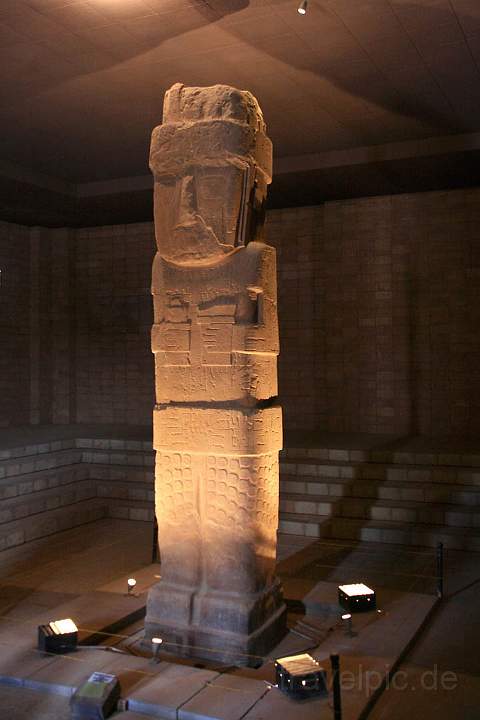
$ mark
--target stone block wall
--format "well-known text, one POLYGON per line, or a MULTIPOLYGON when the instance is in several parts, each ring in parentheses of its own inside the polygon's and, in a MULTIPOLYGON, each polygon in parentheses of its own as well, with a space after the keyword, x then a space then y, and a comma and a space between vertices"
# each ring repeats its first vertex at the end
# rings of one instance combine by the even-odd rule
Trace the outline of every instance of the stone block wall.
POLYGON ((68 229, 52 230, 32 227, 29 231, 30 241, 30 264, 25 279, 29 289, 30 306, 29 329, 29 343, 30 351, 27 377, 29 384, 29 415, 28 424, 65 424, 70 422, 75 406, 75 385, 72 358, 74 345, 75 289, 73 282, 75 253, 75 233, 68 229))
POLYGON ((0 223, 0 406, 0 427, 25 424, 29 424, 30 402, 30 386, 29 379, 30 357, 30 289, 29 284, 30 238, 29 229, 5 223, 0 223))
POLYGON ((480 431, 480 195, 479 189, 390 196, 327 203, 320 207, 282 210, 269 214, 268 239, 278 250, 281 353, 279 379, 286 428, 318 429, 335 432, 359 432, 438 435, 478 435, 480 431))
MULTIPOLYGON (((277 247, 279 313, 281 340, 279 383, 286 430, 476 436, 480 434, 480 188, 331 202, 322 206, 270 211, 267 221, 268 241, 277 247)), ((76 230, 29 229, 0 224, 0 298, 2 334, 0 424, 88 422, 150 424, 153 403, 153 362, 149 347, 152 306, 150 292, 151 264, 154 252, 153 223, 76 230)))
POLYGON ((79 230, 76 234, 76 327, 75 336, 76 422, 88 423, 150 424, 154 401, 153 357, 150 348, 150 331, 153 320, 152 296, 150 291, 152 262, 155 249, 153 224, 146 223, 79 230))

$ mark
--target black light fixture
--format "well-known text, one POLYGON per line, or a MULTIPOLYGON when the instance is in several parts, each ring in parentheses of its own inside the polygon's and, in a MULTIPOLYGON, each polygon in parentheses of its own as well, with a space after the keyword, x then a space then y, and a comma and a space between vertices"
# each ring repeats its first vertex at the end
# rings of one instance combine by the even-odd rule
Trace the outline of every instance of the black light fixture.
POLYGON ((302 1, 298 7, 297 10, 298 13, 302 15, 305 15, 307 11, 308 4, 308 0, 302 0, 302 1))
POLYGON ((338 597, 340 606, 344 608, 348 613, 352 613, 366 611, 371 611, 376 609, 376 595, 375 591, 367 586, 363 583, 353 583, 355 584, 342 585, 338 587, 338 597))
POLYGON ((287 694, 297 698, 306 697, 314 695, 323 695, 327 693, 327 678, 325 670, 321 667, 317 661, 307 653, 280 658, 275 661, 276 677, 277 687, 287 694))
POLYGON ((43 652, 54 653, 65 653, 76 649, 78 641, 78 628, 72 619, 66 619, 54 621, 47 624, 38 626, 38 649, 43 652))

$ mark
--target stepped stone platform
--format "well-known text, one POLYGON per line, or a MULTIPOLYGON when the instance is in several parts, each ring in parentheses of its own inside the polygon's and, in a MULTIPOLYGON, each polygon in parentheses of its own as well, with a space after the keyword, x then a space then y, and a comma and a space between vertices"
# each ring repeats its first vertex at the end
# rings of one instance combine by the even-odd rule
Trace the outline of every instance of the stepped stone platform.
MULTIPOLYGON (((324 538, 433 547, 439 542, 452 549, 480 550, 480 441, 450 438, 399 438, 377 435, 291 433, 286 435, 280 466, 280 534, 308 539, 324 538)), ((103 518, 153 522, 154 464, 150 427, 103 425, 70 425, 9 428, 0 430, 0 551, 20 546, 31 541, 103 518)))
POLYGON ((150 429, 124 426, 41 426, 0 430, 0 550, 5 550, 105 517, 153 522, 153 455, 150 429))
POLYGON ((299 618, 316 630, 309 639, 291 631, 258 669, 220 667, 206 663, 201 668, 195 661, 179 660, 164 652, 156 663, 149 657, 136 656, 124 651, 131 646, 129 626, 144 606, 147 588, 155 582, 160 570, 156 564, 136 570, 138 597, 125 596, 126 574, 89 593, 76 597, 40 613, 32 613, 30 605, 21 613, 21 600, 16 607, 15 622, 3 621, 0 625, 0 697, 2 685, 36 691, 43 696, 55 695, 67 698, 94 671, 108 672, 119 676, 122 691, 118 718, 152 717, 176 720, 257 720, 277 717, 293 720, 301 716, 309 720, 328 720, 332 717, 331 695, 300 702, 287 697, 275 687, 274 658, 303 651, 314 645, 310 652, 329 671, 329 653, 340 653, 342 669, 354 679, 352 688, 343 692, 343 720, 359 720, 435 606, 435 597, 378 587, 378 604, 381 611, 354 616, 354 637, 347 635, 339 619, 340 610, 336 601, 336 583, 317 582, 305 592, 298 584, 286 582, 286 596, 292 601, 304 601, 308 612, 302 617, 291 615, 289 624, 295 632, 299 618), (65 656, 46 655, 35 650, 37 625, 49 617, 72 616, 80 629, 80 640, 87 645, 65 656), (108 638, 109 648, 91 646, 102 630, 113 635, 108 638))
POLYGON ((315 537, 433 547, 439 542, 452 549, 480 550, 480 442, 474 439, 442 438, 396 438, 374 435, 333 435, 307 436, 293 436, 283 454, 281 466, 280 532, 315 537))

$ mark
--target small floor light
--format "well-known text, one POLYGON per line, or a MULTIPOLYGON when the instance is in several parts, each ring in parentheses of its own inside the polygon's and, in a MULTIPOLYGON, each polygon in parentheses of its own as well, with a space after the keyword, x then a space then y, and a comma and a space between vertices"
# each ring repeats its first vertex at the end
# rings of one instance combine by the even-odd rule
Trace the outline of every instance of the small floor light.
POLYGON ((302 0, 301 4, 299 6, 298 5, 297 12, 302 15, 306 15, 308 3, 308 0, 302 0))
POLYGON ((352 615, 349 613, 345 614, 344 613, 341 617, 346 626, 346 633, 348 636, 353 637, 354 636, 352 624, 352 615))
POLYGON ((160 648, 163 641, 161 638, 157 637, 153 637, 151 641, 152 643, 152 648, 153 656, 152 658, 155 663, 159 662, 159 658, 160 648))
POLYGON ((137 582, 134 578, 129 578, 127 581, 127 593, 128 595, 132 595, 137 582))
POLYGON ((338 587, 338 595, 339 603, 347 612, 352 613, 366 611, 371 611, 376 609, 376 595, 374 590, 362 583, 356 583, 354 584, 342 585, 338 587))
POLYGON ((63 653, 71 651, 76 648, 78 641, 78 628, 72 619, 66 619, 53 621, 46 625, 42 625, 38 626, 38 649, 43 652, 58 653, 63 653))
POLYGON ((327 682, 325 670, 320 666, 318 662, 308 654, 304 653, 298 655, 280 658, 275 661, 276 677, 277 687, 287 694, 298 698, 316 695, 324 695, 327 691, 327 682))

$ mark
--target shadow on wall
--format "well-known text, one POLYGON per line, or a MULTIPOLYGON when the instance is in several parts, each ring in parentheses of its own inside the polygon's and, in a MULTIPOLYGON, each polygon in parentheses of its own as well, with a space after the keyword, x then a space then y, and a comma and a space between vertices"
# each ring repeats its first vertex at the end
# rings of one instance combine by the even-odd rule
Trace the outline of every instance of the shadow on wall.
MULTIPOLYGON (((441 436, 463 436, 474 437, 480 434, 479 389, 480 383, 476 359, 478 355, 480 331, 479 317, 474 305, 470 305, 469 294, 479 290, 473 284, 468 288, 461 282, 462 276, 469 276, 469 267, 448 267, 446 261, 443 273, 429 272, 428 267, 415 267, 415 260, 411 257, 409 270, 405 277, 408 301, 407 344, 406 362, 408 379, 407 384, 409 402, 408 437, 414 437, 422 435, 441 436), (459 278, 458 287, 453 286, 453 278, 459 278), (453 291, 448 292, 449 285, 453 291)), ((462 239, 458 237, 458 244, 462 245, 462 239)))

